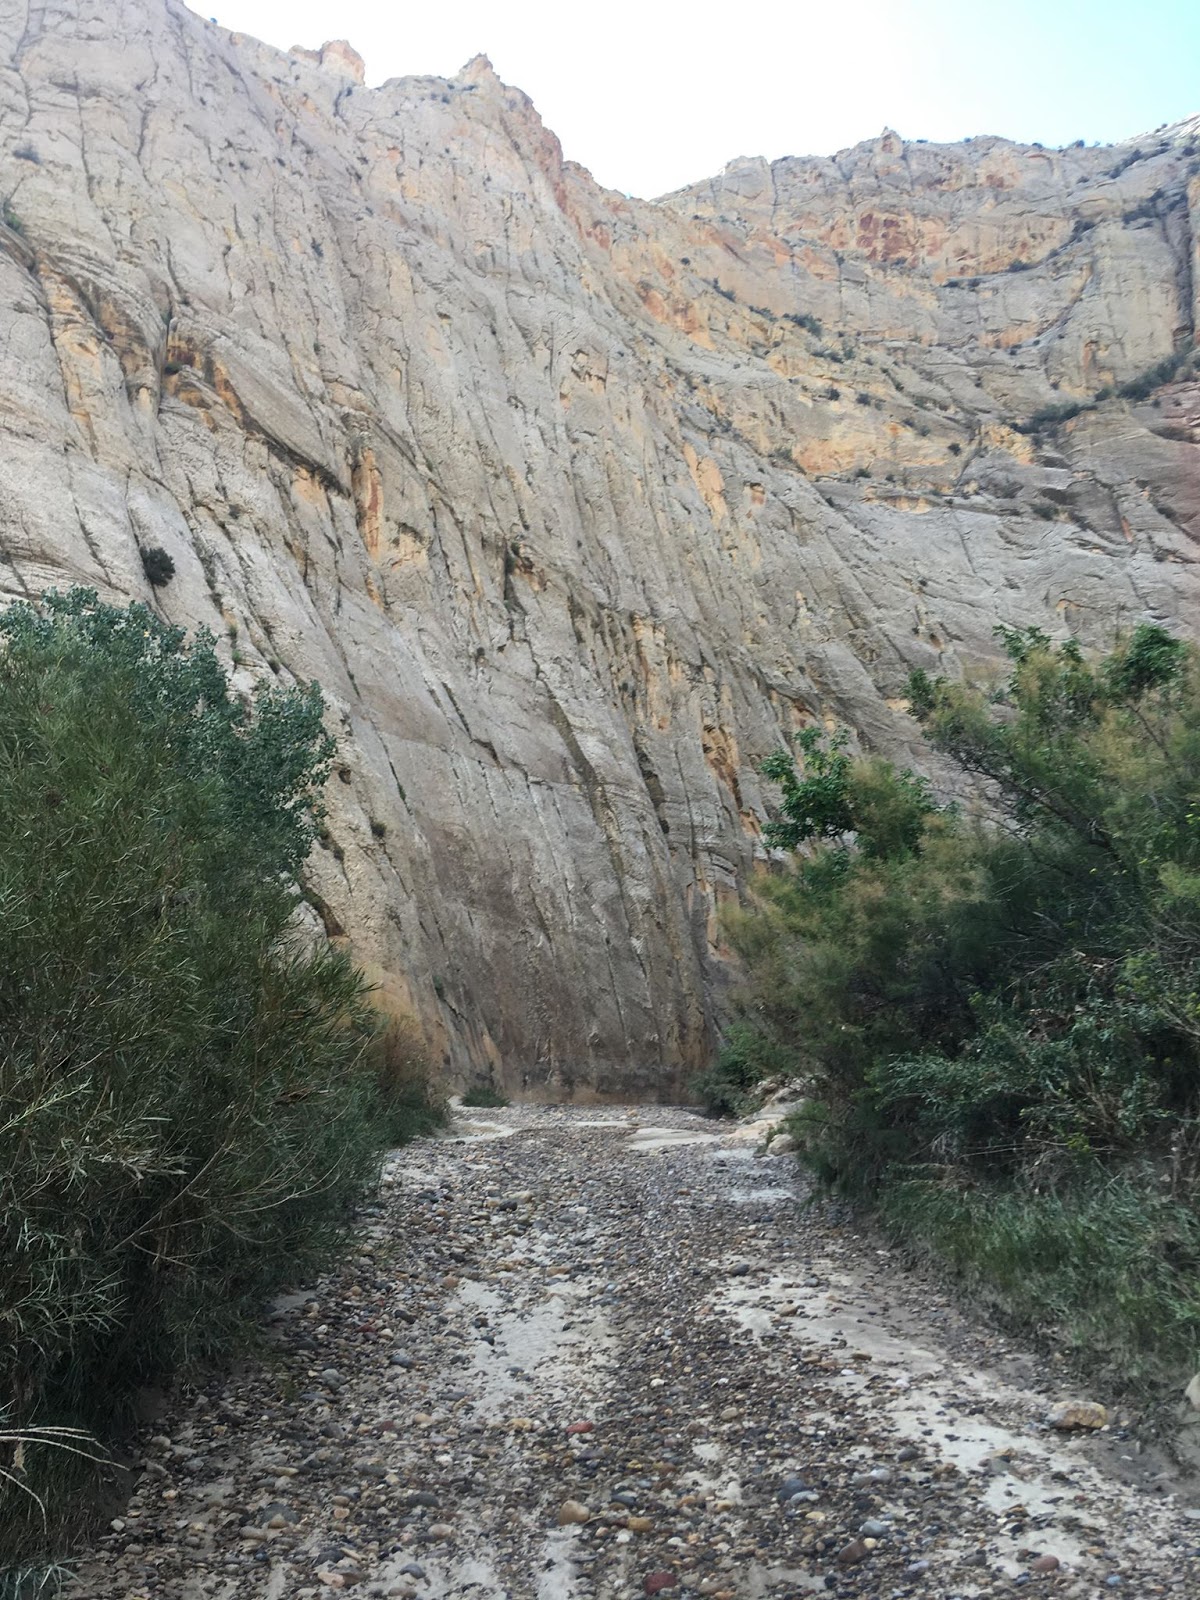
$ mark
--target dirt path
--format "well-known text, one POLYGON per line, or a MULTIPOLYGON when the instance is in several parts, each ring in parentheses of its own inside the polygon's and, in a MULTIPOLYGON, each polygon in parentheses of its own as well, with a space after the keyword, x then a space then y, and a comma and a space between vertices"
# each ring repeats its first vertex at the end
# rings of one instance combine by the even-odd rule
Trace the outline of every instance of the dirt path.
POLYGON ((640 1595, 798 1598, 812 1593, 947 1600, 1020 1591, 1058 1596, 1200 1596, 1200 1514, 1149 1471, 1119 1419, 1099 1437, 1052 1432, 1043 1422, 1050 1405, 1073 1395, 902 1273, 863 1235, 805 1207, 802 1180, 788 1158, 759 1159, 686 1111, 601 1112, 526 1107, 477 1114, 462 1138, 422 1142, 393 1160, 356 1254, 310 1293, 291 1296, 274 1319, 275 1357, 188 1399, 144 1441, 146 1469, 129 1509, 80 1573, 78 1593, 92 1600, 310 1600, 337 1589, 426 1600, 623 1600, 640 1595))

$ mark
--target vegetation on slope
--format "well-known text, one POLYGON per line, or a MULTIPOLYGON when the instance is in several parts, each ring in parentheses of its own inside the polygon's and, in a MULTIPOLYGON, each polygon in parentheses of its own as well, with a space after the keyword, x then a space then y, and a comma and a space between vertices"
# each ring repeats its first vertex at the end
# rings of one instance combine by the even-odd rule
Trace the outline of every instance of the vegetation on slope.
POLYGON ((1191 346, 1181 348, 1120 385, 1102 387, 1093 397, 1050 404, 1034 412, 1026 421, 1015 424, 1017 432, 1035 435, 1051 430, 1114 398, 1143 401, 1151 398, 1157 390, 1174 381, 1194 373, 1196 369, 1196 356, 1191 346))
POLYGON ((802 734, 799 769, 782 752, 766 764, 783 797, 771 841, 797 854, 730 924, 749 976, 726 1053, 707 1082, 709 1100, 727 1107, 762 1073, 787 1068, 812 1078, 813 1098, 797 1127, 807 1158, 827 1182, 871 1199, 902 1234, 933 1245, 1026 1321, 1055 1330, 1130 1375, 1196 1362, 1200 1348, 1200 656, 1156 627, 1144 626, 1105 660, 1094 662, 1035 631, 1001 633, 1012 666, 1006 680, 987 692, 914 675, 909 696, 930 740, 978 784, 979 813, 938 805, 924 781, 877 759, 854 759, 843 739, 802 734))
POLYGON ((66 1448, 4 1440, 3 1429, 81 1426, 103 1438, 140 1384, 228 1352, 248 1333, 268 1292, 320 1262, 339 1233, 382 1151, 437 1116, 410 1034, 378 1024, 364 980, 343 955, 297 937, 298 876, 319 826, 318 793, 332 755, 319 689, 263 692, 249 709, 231 693, 209 637, 191 644, 142 605, 114 609, 80 590, 0 615, 0 1393, 0 1566, 35 1548, 96 1488, 96 1468, 66 1448))

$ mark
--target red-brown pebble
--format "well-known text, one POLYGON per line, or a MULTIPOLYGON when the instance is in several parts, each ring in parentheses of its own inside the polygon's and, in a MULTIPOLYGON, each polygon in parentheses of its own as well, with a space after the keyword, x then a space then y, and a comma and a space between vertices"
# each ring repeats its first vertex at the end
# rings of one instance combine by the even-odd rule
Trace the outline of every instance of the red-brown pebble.
POLYGON ((656 1595, 665 1590, 676 1588, 678 1581, 676 1575, 669 1571, 661 1570, 647 1575, 643 1581, 643 1592, 648 1596, 656 1595))

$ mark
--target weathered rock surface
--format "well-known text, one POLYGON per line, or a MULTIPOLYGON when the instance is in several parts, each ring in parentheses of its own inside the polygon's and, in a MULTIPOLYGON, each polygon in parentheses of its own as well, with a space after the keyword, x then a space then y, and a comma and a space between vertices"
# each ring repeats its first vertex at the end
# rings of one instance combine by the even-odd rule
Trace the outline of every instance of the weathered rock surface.
POLYGON ((1090 644, 1145 616, 1195 626, 1200 387, 1188 378, 1134 401, 1114 397, 1038 439, 1013 430, 1035 410, 1126 382, 1194 338, 1200 194, 1194 127, 1168 129, 1131 148, 1045 151, 985 138, 957 147, 906 144, 892 133, 829 160, 736 161, 715 181, 651 205, 601 191, 482 58, 452 80, 403 78, 372 89, 348 45, 281 54, 162 0, 0 0, 0 594, 74 582, 149 600, 140 551, 163 546, 178 574, 156 597, 169 617, 217 631, 246 686, 273 674, 321 679, 343 744, 328 840, 311 873, 321 916, 413 1003, 454 1067, 488 1062, 513 1089, 671 1094, 708 1049, 719 940, 714 910, 753 860, 764 808, 755 762, 812 717, 842 720, 894 755, 916 749, 900 696, 910 666, 960 671, 991 660, 996 620, 1072 629, 1090 644))

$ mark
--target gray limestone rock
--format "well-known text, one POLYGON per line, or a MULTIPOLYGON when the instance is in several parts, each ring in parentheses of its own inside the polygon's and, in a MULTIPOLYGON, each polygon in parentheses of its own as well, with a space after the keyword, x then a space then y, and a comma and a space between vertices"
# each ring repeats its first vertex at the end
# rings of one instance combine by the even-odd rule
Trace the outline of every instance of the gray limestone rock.
POLYGON ((715 181, 652 204, 601 191, 482 57, 453 79, 401 79, 370 89, 349 45, 284 54, 218 27, 170 0, 53 0, 39 7, 0 4, 0 597, 79 582, 215 629, 244 688, 265 677, 320 679, 342 751, 330 788, 329 840, 311 864, 310 896, 329 936, 349 939, 395 1003, 417 1010, 436 1054, 521 1093, 672 1097, 708 1054, 724 967, 717 913, 762 856, 760 758, 812 718, 848 723, 862 740, 899 758, 924 758, 902 698, 908 670, 975 671, 994 663, 993 624, 1036 623, 1099 645, 1142 617, 1195 626, 1200 388, 1188 378, 1136 399, 1110 398, 1038 436, 1013 427, 1036 411, 1125 383, 1193 338, 1198 188, 1186 125, 1154 137, 1141 152, 1031 149, 988 138, 953 147, 903 144, 893 133, 827 160, 736 163, 715 181), (176 576, 151 591, 140 552, 160 546, 176 576))

